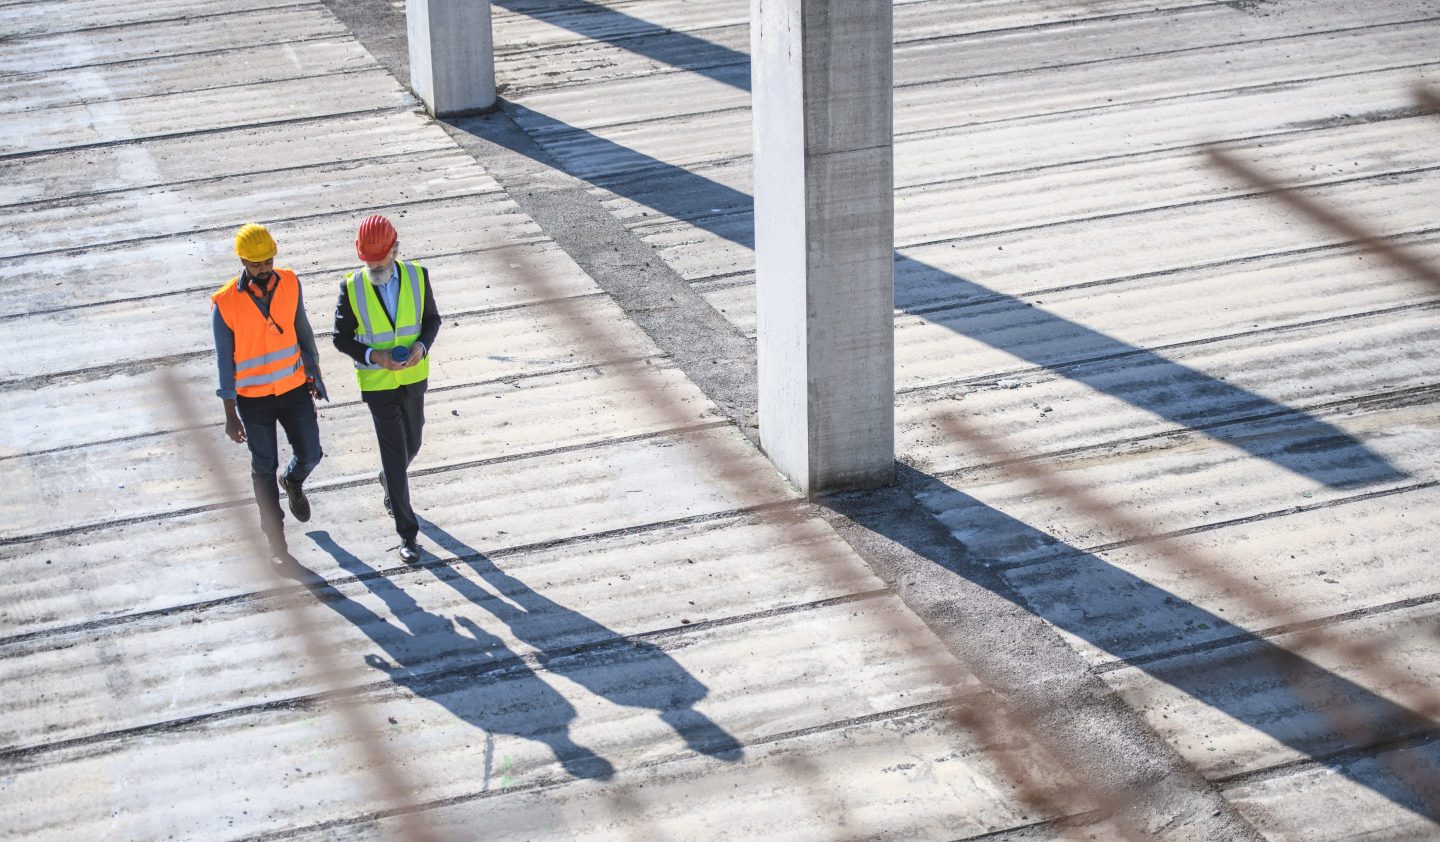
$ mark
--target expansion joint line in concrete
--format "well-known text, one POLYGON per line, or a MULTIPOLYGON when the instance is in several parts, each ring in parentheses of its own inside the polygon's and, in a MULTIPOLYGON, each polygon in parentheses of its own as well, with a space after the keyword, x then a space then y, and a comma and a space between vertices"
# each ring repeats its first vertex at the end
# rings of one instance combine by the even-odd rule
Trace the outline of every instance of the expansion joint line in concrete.
MULTIPOLYGON (((1431 111, 1418 106, 1405 106, 1372 113, 1352 115, 1319 125, 1248 135, 1236 135, 1195 143, 1188 143, 1017 168, 1008 170, 997 170, 926 182, 912 182, 896 189, 897 193, 920 192, 939 186, 962 185, 1044 173, 1057 170, 1070 170, 1093 164, 1161 159, 1180 153, 1192 154, 1213 146, 1235 146, 1257 141, 1295 138, 1329 131, 1339 126, 1366 125, 1399 120, 1431 117, 1431 111)), ((723 217, 737 213, 738 209, 714 214, 706 213, 680 220, 670 216, 630 224, 633 229, 642 230, 723 217)), ((620 188, 625 182, 640 180, 626 173, 620 176, 595 178, 592 183, 623 196, 626 191, 620 188)), ((751 155, 737 155, 688 169, 692 173, 702 176, 705 171, 734 165, 751 159, 751 155)), ((895 135, 897 144, 929 136, 939 137, 953 130, 948 127, 895 135)), ((747 272, 733 272, 693 279, 692 283, 707 283, 747 272)), ((959 241, 980 235, 967 235, 954 240, 959 241)), ((933 242, 952 242, 948 239, 933 242)))
MULTIPOLYGON (((589 362, 567 367, 513 374, 482 380, 451 383, 427 387, 427 396, 498 384, 517 384, 531 380, 562 376, 593 369, 599 375, 602 369, 650 361, 664 364, 669 359, 664 353, 642 356, 622 357, 600 362, 589 362)), ((190 431, 223 428, 225 421, 218 421, 193 427, 165 428, 118 437, 84 442, 47 449, 0 454, 0 462, 54 454, 161 437, 190 431)), ((349 401, 338 401, 316 407, 322 417, 363 405, 363 400, 358 399, 349 401)))
MULTIPOLYGON (((1136 546, 1143 546, 1146 542, 1186 537, 1222 529, 1270 520, 1286 516, 1330 509, 1395 495, 1430 489, 1440 484, 1438 480, 1426 480, 1409 484, 1376 490, 1345 497, 1261 512, 1250 515, 1174 530, 1152 533, 1148 535, 1077 549, 1075 554, 1093 555, 1136 546)), ((997 565, 995 569, 1007 572, 1019 570, 1066 556, 1058 555, 1049 559, 1010 565, 997 565)))
MULTIPOLYGON (((1096 674, 1104 674, 1166 661, 1253 644, 1259 641, 1272 640, 1288 635, 1394 613, 1440 602, 1440 594, 1429 594, 1361 608, 1308 620, 1249 631, 1195 644, 1133 657, 1104 661, 1093 667, 1096 674)), ((1302 650, 1295 653, 1304 656, 1302 650)))
MULTIPOLYGON (((397 816, 431 811, 496 797, 536 794, 575 784, 574 777, 550 776, 530 783, 472 792, 398 808, 341 818, 306 826, 286 829, 244 838, 244 842, 273 842, 328 831, 376 823, 397 816)), ((939 714, 971 704, 969 698, 961 697, 933 701, 849 718, 822 725, 761 736, 739 743, 741 749, 757 749, 820 734, 832 733, 871 724, 931 714, 939 714)), ((665 767, 695 757, 692 751, 642 760, 626 767, 617 777, 665 767)))
POLYGON ((1206 432, 1227 427, 1245 425, 1292 416, 1298 413, 1312 416, 1333 414, 1379 404, 1383 406, 1403 405, 1408 406, 1434 403, 1433 397, 1440 396, 1440 386, 1434 384, 1387 391, 1366 393, 1333 401, 1287 405, 1286 409, 1228 417, 1218 417, 1205 422, 1167 428, 1136 436, 1109 439, 1084 445, 1047 451, 1038 451, 1004 461, 980 463, 945 469, 934 474, 936 478, 953 479, 968 474, 987 473, 1020 463, 1055 461, 1089 453, 1206 432))
MULTIPOLYGON (((958 302, 941 302, 927 306, 903 309, 897 314, 922 317, 938 313, 955 312, 1008 300, 1102 288, 1142 280, 1171 277, 1187 273, 1244 266, 1289 258, 1334 253, 1355 252, 1361 245, 1354 241, 1340 241, 1274 252, 1246 255, 1202 263, 1094 280, 1080 283, 1033 289, 1009 294, 997 293, 977 297, 958 302)), ((1425 238, 1440 231, 1440 227, 1428 227, 1392 234, 1378 239, 1384 242, 1405 242, 1425 238)), ((939 384, 900 389, 897 393, 908 393, 935 389, 971 381, 957 380, 939 384)))
POLYGON ((1235 47, 1244 47, 1288 41, 1295 41, 1387 29, 1397 29, 1440 20, 1440 15, 1406 20, 1300 32, 1292 32, 1257 38, 1206 44, 1204 45, 1122 55, 1109 58, 1094 59, 1063 64, 1047 65, 925 81, 908 87, 917 87, 981 79, 1038 75, 1057 70, 1100 65, 1124 65, 1152 59, 1196 53, 1204 53, 1235 47))
MULTIPOLYGON (((5 322, 74 311, 141 302, 171 297, 181 297, 213 292, 217 286, 212 283, 207 285, 172 289, 146 294, 79 303, 53 308, 5 314, 0 314, 0 325, 5 322)), ((540 237, 522 237, 497 245, 462 251, 430 254, 413 257, 414 262, 426 263, 430 261, 459 257, 494 253, 512 249, 539 246, 545 248, 548 241, 540 237)), ((548 301, 564 301, 598 295, 604 293, 577 293, 572 295, 551 299, 540 299, 496 306, 473 311, 483 313, 512 310, 548 301)), ((303 273, 305 278, 340 278, 357 267, 348 264, 343 267, 325 267, 303 273)))
POLYGON ((1103 820, 1105 816, 1102 811, 1095 810, 1060 817, 1040 820, 975 835, 955 838, 948 842, 1038 842, 1038 840, 1061 840, 1069 837, 1068 830, 1079 830, 1089 825, 1103 820))
MULTIPOLYGON (((251 52, 251 48, 224 47, 190 52, 161 54, 80 65, 74 65, 12 75, 4 77, 6 82, 23 81, 28 78, 46 78, 56 74, 80 71, 94 71, 182 58, 193 58, 231 54, 243 54, 251 52)), ((340 73, 351 73, 369 69, 380 69, 375 64, 367 67, 329 73, 275 77, 243 83, 175 89, 161 93, 106 97, 106 104, 171 96, 309 78, 322 78, 340 73)), ((291 46, 331 42, 342 43, 352 40, 347 33, 334 33, 302 38, 266 42, 266 46, 291 46)), ((69 100, 57 100, 7 113, 12 114, 23 114, 90 104, 89 100, 81 98, 69 100)))
MULTIPOLYGON (((422 113, 417 103, 401 103, 395 105, 289 118, 256 121, 248 123, 161 133, 71 145, 27 150, 0 154, 0 162, 24 160, 35 157, 67 152, 80 152, 88 150, 137 146, 153 140, 171 140, 205 136, 224 131, 251 131, 265 128, 306 124, 346 117, 356 117, 394 113, 422 113)), ((376 72, 377 68, 366 70, 354 72, 376 72)))
MULTIPOLYGON (((568 445, 555 448, 445 464, 409 471, 411 479, 453 472, 604 448, 653 439, 671 437, 675 438, 730 426, 731 422, 726 419, 698 424, 568 445)), ((160 522, 186 516, 245 506, 253 498, 237 498, 163 512, 73 526, 36 534, 0 538, 0 546, 9 546, 147 523, 160 522)), ((306 490, 309 496, 321 495, 366 486, 376 482, 372 477, 315 485, 306 490)))
POLYGON ((1274 0, 1211 0, 1216 5, 1227 7, 1235 11, 1245 12, 1249 12, 1264 5, 1274 2, 1274 0))
MULTIPOLYGON (((72 29, 20 34, 6 37, 4 41, 8 44, 22 41, 85 34, 143 26, 148 26, 169 23, 185 23, 196 20, 251 15, 290 9, 296 9, 309 7, 324 8, 323 4, 317 0, 310 0, 310 2, 298 2, 266 7, 262 9, 244 9, 207 13, 201 10, 177 16, 144 19, 72 29)), ((10 5, 23 5, 32 1, 26 0, 10 5)))
MULTIPOLYGON (((975 30, 956 35, 935 35, 898 39, 893 43, 896 53, 910 46, 956 43, 998 35, 1007 35, 1075 27, 1122 20, 1175 14, 1176 7, 1164 8, 1158 6, 1148 10, 1081 17, 1023 25, 975 30)), ((531 56, 548 52, 563 53, 588 43, 624 48, 623 41, 664 37, 675 34, 694 37, 698 34, 727 29, 748 29, 748 21, 682 29, 665 29, 598 39, 589 37, 509 51, 496 58, 503 61, 512 56, 531 56)), ((709 62, 670 64, 661 69, 649 68, 642 74, 645 79, 661 78, 677 74, 750 65, 748 53, 744 58, 709 62)), ((511 89, 506 92, 524 94, 565 89, 573 90, 637 79, 642 73, 622 76, 609 76, 597 81, 563 81, 538 84, 511 89)), ((1186 12, 1205 11, 1209 7, 1202 3, 1182 5, 1179 10, 1186 12)), ((1108 59, 1064 65, 1053 65, 1041 69, 1050 69, 1117 60, 1108 59)), ((962 81, 976 76, 947 77, 945 81, 962 81)), ((977 76, 1006 75, 1000 72, 977 76)), ((533 17, 517 12, 515 16, 533 17)), ((1142 55, 1163 55, 1165 52, 1142 55)), ((924 3, 909 3, 913 7, 924 3)))
MULTIPOLYGON (((0 212, 15 209, 56 209, 71 206, 83 206, 100 197, 134 194, 211 184, 218 185, 230 180, 241 181, 262 177, 340 167, 342 171, 370 164, 402 163, 411 160, 419 160, 454 152, 447 146, 437 146, 398 153, 369 155, 352 158, 331 158, 321 163, 300 164, 224 174, 146 183, 60 195, 50 195, 43 198, 0 204, 0 212)), ((81 251, 89 249, 104 250, 106 245, 94 245, 87 247, 73 247, 81 251)), ((178 236, 187 233, 182 231, 164 236, 178 236)), ((66 156, 66 152, 53 153, 55 157, 66 156)))
MULTIPOLYGON (((210 357, 215 353, 213 347, 182 352, 160 357, 129 360, 123 363, 97 366, 0 381, 0 393, 35 389, 59 383, 88 382, 106 378, 122 371, 129 372, 154 369, 169 365, 210 357)), ((603 291, 568 296, 443 314, 445 319, 488 319, 518 310, 547 307, 604 297, 603 291)), ((314 331, 316 340, 333 337, 334 330, 314 331)), ((596 361, 590 365, 606 364, 611 361, 596 361)))
POLYGON ((1304 137, 1331 131, 1338 127, 1375 124, 1427 117, 1432 116, 1426 109, 1416 106, 1403 106, 1382 111, 1353 115, 1323 124, 1250 135, 1237 135, 1194 143, 1188 143, 1109 155, 995 171, 925 182, 910 182, 897 189, 897 193, 923 190, 935 187, 1011 179, 1015 176, 1039 174, 1050 171, 1080 169, 1092 164, 1128 161, 1158 160, 1184 153, 1188 156, 1216 146, 1238 146, 1257 141, 1270 142, 1304 137))
MULTIPOLYGON (((904 243, 896 246, 897 250, 912 249, 929 246, 966 243, 1002 235, 1042 231, 1080 223, 1103 222, 1141 217, 1148 214, 1199 208, 1230 202, 1251 202, 1271 198, 1268 192, 1257 190, 1239 190, 1228 194, 1128 210, 1074 217, 1034 224, 986 230, 955 237, 904 243)), ((1440 164, 1323 181, 1308 182, 1292 185, 1297 189, 1307 191, 1393 180, 1440 171, 1440 164)), ((1389 235, 1389 240, 1399 235, 1389 235)))
POLYGON ((1199 348, 1227 341, 1292 332, 1379 316, 1440 309, 1440 299, 1432 296, 1425 300, 1385 308, 1274 326, 1141 348, 1046 364, 989 373, 979 378, 941 382, 897 391, 898 396, 963 386, 994 385, 998 380, 1029 377, 1046 371, 1065 378, 1067 371, 1097 364, 1122 360, 1139 355, 1157 355, 1172 351, 1199 348))
MULTIPOLYGON (((1231 48, 1403 27, 1440 20, 1440 17, 1433 16, 1408 20, 1302 32, 1294 32, 1258 38, 1130 54, 1119 56, 998 71, 950 76, 895 86, 895 90, 941 86, 984 79, 1019 78, 1072 69, 1106 65, 1117 65, 1231 48)), ((1160 9, 1105 16, 1006 29, 988 30, 965 34, 896 41, 893 46, 897 57, 911 44, 952 43, 961 48, 966 40, 1002 32, 1027 32, 1057 26, 1103 22, 1128 18, 1164 14, 1160 9)), ((520 89, 520 93, 542 92, 562 88, 573 91, 614 84, 618 78, 607 77, 591 82, 561 82, 548 85, 537 85, 520 89)), ((679 67, 645 74, 645 78, 650 79, 696 70, 748 65, 748 59, 692 67, 679 67)), ((630 125, 623 122, 594 124, 591 128, 609 128, 630 125)), ((717 111, 667 115, 672 116, 690 116, 717 111)), ((617 77, 622 81, 632 77, 617 77)))
MULTIPOLYGON (((1276 89, 1290 89, 1300 84, 1399 71, 1433 67, 1440 63, 1431 61, 1396 65, 1289 79, 1276 80, 1227 88, 1218 88, 1119 102, 1050 111, 963 123, 947 127, 943 130, 964 129, 1030 120, 1040 117, 1045 118, 1132 108, 1138 106, 1210 97, 1220 94, 1238 94, 1276 89)), ((930 83, 921 83, 911 87, 927 87, 930 83)))
MULTIPOLYGON (((499 682, 518 674, 562 673, 566 660, 634 649, 635 644, 660 642, 779 617, 785 617, 892 596, 890 589, 875 589, 835 597, 630 634, 510 656, 479 663, 465 663, 432 671, 405 669, 404 684, 390 678, 230 708, 94 734, 0 750, 0 764, 24 760, 61 751, 145 736, 182 732, 237 718, 278 711, 312 710, 328 702, 395 691, 402 686, 411 693, 420 693, 415 684, 442 685, 460 678, 499 682)), ((334 596, 316 595, 321 602, 349 598, 338 594, 334 596)), ((335 588, 327 582, 313 586, 335 588)), ((295 590, 310 590, 304 584, 295 590)))
MULTIPOLYGON (((1198 2, 1173 3, 1167 6, 1157 3, 1153 8, 1140 11, 1096 15, 1022 25, 996 27, 971 31, 958 36, 931 36, 895 41, 897 45, 1038 31, 1126 19, 1205 10, 1211 0, 1198 0, 1198 2)), ((748 20, 679 29, 657 25, 652 29, 600 38, 581 36, 569 41, 558 41, 531 47, 507 50, 503 57, 565 51, 591 43, 621 46, 624 41, 663 37, 676 34, 687 36, 719 30, 748 28, 748 20)), ((546 16, 505 10, 496 12, 496 19, 513 18, 528 18, 560 28, 568 28, 561 24, 550 23, 546 16)), ((647 73, 647 77, 663 76, 672 73, 701 68, 701 65, 688 65, 672 70, 654 70, 647 73)), ((605 11, 628 8, 644 0, 629 3, 613 2, 605 4, 605 11)), ((897 4, 910 8, 933 4, 923 1, 897 4)), ((736 65, 742 62, 734 61, 702 66, 706 68, 736 65)))
MULTIPOLYGON (((92 243, 76 246, 6 255, 2 258, 9 260, 80 254, 93 250, 116 251, 142 244, 182 237, 234 231, 235 225, 231 223, 203 228, 194 228, 125 239, 108 240, 102 244, 92 243)), ((471 192, 428 198, 415 198, 388 204, 379 204, 366 208, 377 211, 390 209, 413 208, 462 201, 479 197, 498 196, 503 192, 498 189, 484 189, 471 192)), ((352 209, 341 211, 330 211, 267 219, 267 225, 276 226, 328 218, 354 216, 356 211, 352 209)))
POLYGON ((1375 743, 1371 746, 1350 748, 1332 752, 1310 753, 1299 759, 1263 768, 1216 778, 1215 783, 1226 789, 1277 779, 1308 771, 1322 771, 1332 775, 1335 767, 1346 763, 1369 759, 1383 753, 1412 750, 1425 748, 1440 742, 1440 730, 1422 730, 1375 743))
MULTIPOLYGON (((939 136, 957 131, 1029 120, 1132 108, 1136 106, 1180 101, 1224 94, 1236 94, 1274 89, 1288 89, 1300 84, 1403 70, 1415 70, 1437 66, 1440 62, 1423 62, 1379 68, 1267 82, 1228 88, 1223 88, 1111 103, 967 122, 944 127, 895 135, 895 140, 939 136)), ((749 111, 748 105, 689 114, 668 115, 664 117, 569 129, 535 136, 536 142, 547 148, 558 138, 589 136, 597 129, 663 123, 677 118, 723 114, 749 111)), ((667 171, 676 166, 663 161, 638 165, 596 170, 584 173, 585 180, 596 181, 636 175, 653 171, 667 171)), ((896 91, 937 85, 941 83, 917 83, 909 86, 897 86, 896 91)))
MULTIPOLYGON (((363 67, 320 73, 311 73, 292 76, 282 76, 271 79, 223 84, 200 88, 192 88, 162 93, 107 97, 106 104, 162 99, 201 93, 214 93, 305 80, 321 80, 383 71, 377 64, 363 67)), ((89 107, 90 103, 84 100, 79 101, 59 102, 31 108, 23 109, 12 114, 37 114, 45 111, 72 108, 79 106, 89 107)))
MULTIPOLYGON (((395 579, 417 571, 454 566, 482 558, 496 560, 637 536, 670 529, 706 526, 779 512, 803 510, 806 501, 795 500, 720 511, 523 544, 495 548, 445 559, 438 559, 415 565, 400 565, 361 575, 340 576, 326 579, 327 585, 338 586, 382 578, 395 579)), ((181 614, 189 615, 216 607, 248 604, 254 602, 292 598, 308 589, 302 585, 290 585, 258 591, 243 592, 187 604, 111 616, 101 619, 52 627, 0 638, 0 649, 51 638, 86 633, 181 614)))

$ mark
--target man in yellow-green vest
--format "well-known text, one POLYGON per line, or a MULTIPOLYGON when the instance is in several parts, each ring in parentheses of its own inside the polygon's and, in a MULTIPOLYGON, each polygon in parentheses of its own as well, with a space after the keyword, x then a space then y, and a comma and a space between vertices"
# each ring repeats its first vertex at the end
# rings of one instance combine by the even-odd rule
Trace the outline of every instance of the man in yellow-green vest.
POLYGON ((406 563, 417 563, 420 558, 417 540, 419 523, 411 504, 407 470, 420 449, 424 422, 424 395, 428 384, 430 351, 441 324, 428 273, 420 264, 398 260, 398 233, 384 216, 372 215, 361 223, 355 245, 363 267, 347 274, 341 286, 335 317, 334 346, 353 359, 363 400, 370 410, 380 449, 384 502, 401 540, 399 556, 406 563))

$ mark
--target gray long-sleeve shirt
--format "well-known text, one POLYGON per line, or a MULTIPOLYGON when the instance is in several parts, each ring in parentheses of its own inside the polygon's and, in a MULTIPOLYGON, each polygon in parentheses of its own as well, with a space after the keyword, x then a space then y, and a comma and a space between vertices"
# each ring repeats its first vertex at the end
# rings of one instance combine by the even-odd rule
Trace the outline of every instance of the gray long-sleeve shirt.
MULTIPOLYGON (((217 396, 226 400, 236 399, 234 356, 234 333, 222 317, 218 307, 212 306, 212 329, 215 344, 219 387, 216 392, 217 396)), ((294 327, 296 341, 300 348, 303 365, 307 376, 318 380, 318 353, 313 332, 305 310, 302 290, 297 290, 298 301, 294 327)))

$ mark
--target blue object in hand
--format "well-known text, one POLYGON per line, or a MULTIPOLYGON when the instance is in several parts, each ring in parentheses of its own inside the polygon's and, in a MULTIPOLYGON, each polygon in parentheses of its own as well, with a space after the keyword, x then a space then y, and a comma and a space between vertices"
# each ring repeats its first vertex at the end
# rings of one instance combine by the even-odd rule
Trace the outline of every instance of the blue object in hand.
POLYGON ((405 346, 397 346, 389 350, 393 361, 400 363, 405 362, 409 356, 409 348, 405 346))

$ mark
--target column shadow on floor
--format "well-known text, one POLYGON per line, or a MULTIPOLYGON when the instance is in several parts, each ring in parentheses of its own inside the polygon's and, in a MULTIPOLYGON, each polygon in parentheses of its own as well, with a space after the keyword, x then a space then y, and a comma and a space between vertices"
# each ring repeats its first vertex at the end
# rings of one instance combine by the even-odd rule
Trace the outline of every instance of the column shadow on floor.
MULTIPOLYGON (((1076 382, 1163 419, 1181 429, 1193 430, 1333 489, 1355 488, 1407 479, 1407 475, 1350 433, 1314 416, 1049 311, 896 252, 896 297, 900 312, 906 313, 907 284, 925 290, 925 306, 911 308, 935 324, 997 349, 1035 367, 1076 382), (1280 436, 1298 443, 1294 449, 1244 435, 1229 420, 1259 417, 1279 420, 1280 436), (1312 448, 1317 441, 1347 452, 1347 459, 1318 463, 1307 458, 1301 443, 1312 448), (933 290, 943 286, 951 306, 942 313, 935 312, 933 290)), ((594 179, 591 183, 751 250, 754 246, 751 197, 741 191, 570 126, 510 101, 502 106, 527 131, 551 139, 560 137, 610 161, 605 168, 625 176, 594 179), (714 216, 709 208, 723 208, 730 212, 714 216)), ((505 117, 494 115, 457 119, 453 126, 564 172, 564 168, 528 135, 522 138, 495 123, 505 117)))
POLYGON ((1208 610, 991 507, 904 463, 896 462, 898 483, 907 493, 905 503, 876 504, 888 493, 837 495, 824 499, 823 504, 856 524, 993 593, 1120 660, 1183 693, 1420 816, 1440 821, 1440 772, 1424 750, 1407 758, 1416 767, 1402 778, 1381 764, 1367 763, 1353 750, 1429 739, 1437 734, 1436 723, 1208 610), (977 519, 1023 544, 1051 547, 1073 585, 1063 599, 1037 605, 1015 589, 1005 571, 985 565, 930 516, 901 516, 896 509, 929 497, 944 497, 949 508, 968 507, 982 511, 977 519), (1124 627, 1126 617, 1177 630, 1203 629, 1209 645, 1198 650, 1173 641, 1147 649, 1138 632, 1124 627), (1352 716, 1355 730, 1346 736, 1337 725, 1352 716), (1164 656, 1178 648, 1182 654, 1164 656))

